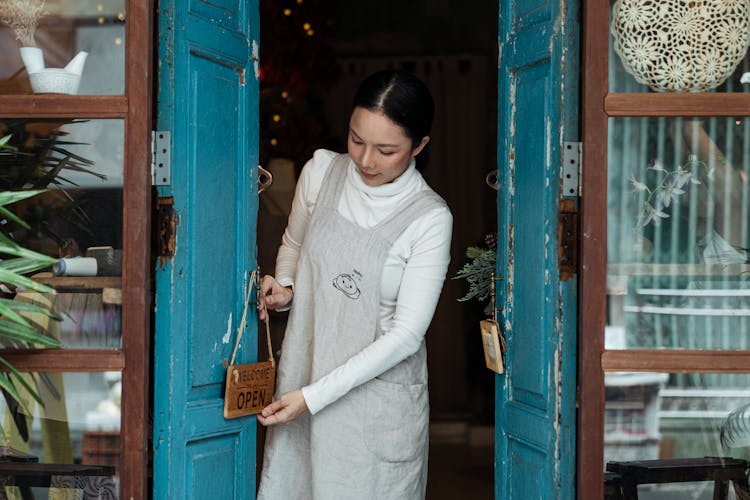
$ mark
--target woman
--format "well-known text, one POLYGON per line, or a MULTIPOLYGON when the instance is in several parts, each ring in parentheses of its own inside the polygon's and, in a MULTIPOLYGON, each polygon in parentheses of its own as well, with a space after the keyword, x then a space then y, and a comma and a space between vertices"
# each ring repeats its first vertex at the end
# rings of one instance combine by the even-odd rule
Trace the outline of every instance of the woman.
POLYGON ((346 155, 318 149, 300 175, 289 220, 277 258, 275 277, 265 276, 261 283, 260 319, 270 310, 291 308, 278 371, 276 399, 257 418, 261 424, 269 426, 258 499, 270 500, 305 499, 418 499, 425 495, 429 412, 424 334, 434 313, 449 261, 452 217, 444 201, 431 190, 415 167, 415 158, 427 146, 434 110, 433 99, 424 83, 408 73, 388 70, 373 74, 362 83, 355 96, 350 119, 346 155))

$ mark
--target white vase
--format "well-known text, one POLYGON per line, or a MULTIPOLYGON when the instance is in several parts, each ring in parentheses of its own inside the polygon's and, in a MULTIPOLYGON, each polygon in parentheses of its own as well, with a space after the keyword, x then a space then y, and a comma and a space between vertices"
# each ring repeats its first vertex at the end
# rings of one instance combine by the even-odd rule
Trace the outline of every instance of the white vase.
POLYGON ((36 47, 20 47, 20 53, 21 57, 28 74, 35 73, 43 70, 45 66, 42 51, 36 47))
POLYGON ((80 76, 83 71, 84 65, 88 55, 88 53, 84 51, 80 51, 64 68, 67 72, 80 76))
POLYGON ((28 74, 32 89, 34 93, 54 93, 77 94, 81 76, 88 53, 83 51, 79 52, 64 68, 45 68, 41 49, 34 47, 21 47, 21 56, 28 74))

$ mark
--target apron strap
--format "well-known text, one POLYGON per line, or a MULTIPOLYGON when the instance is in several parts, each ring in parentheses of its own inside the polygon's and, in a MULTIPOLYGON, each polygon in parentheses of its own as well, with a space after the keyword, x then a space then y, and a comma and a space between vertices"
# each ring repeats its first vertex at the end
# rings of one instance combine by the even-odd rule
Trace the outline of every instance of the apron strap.
POLYGON ((430 210, 445 206, 445 202, 435 193, 431 190, 423 190, 415 194, 410 198, 400 207, 373 228, 378 234, 392 245, 395 241, 408 226, 426 212, 430 210))
POLYGON ((336 210, 337 209, 343 187, 347 174, 347 167, 350 157, 346 154, 337 154, 332 161, 322 185, 319 194, 315 203, 316 207, 319 205, 336 210))

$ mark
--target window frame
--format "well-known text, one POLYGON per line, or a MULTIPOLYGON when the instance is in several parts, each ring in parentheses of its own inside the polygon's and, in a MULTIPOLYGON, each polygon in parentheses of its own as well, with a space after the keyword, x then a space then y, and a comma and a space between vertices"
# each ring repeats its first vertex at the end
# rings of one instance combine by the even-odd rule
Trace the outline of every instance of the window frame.
POLYGON ((604 498, 604 410, 605 402, 604 373, 623 371, 683 373, 750 373, 750 350, 697 350, 693 351, 658 349, 605 350, 604 333, 606 321, 606 306, 607 222, 606 218, 607 192, 607 154, 608 119, 612 117, 741 116, 750 116, 750 93, 609 93, 609 23, 612 1, 583 2, 582 91, 581 103, 583 154, 580 249, 578 379, 579 408, 577 440, 578 466, 577 498, 604 498))
POLYGON ((120 349, 0 350, 0 354, 21 371, 74 372, 122 371, 121 426, 120 498, 146 498, 150 495, 149 464, 151 428, 149 424, 150 400, 150 358, 152 293, 151 288, 151 152, 154 16, 154 0, 126 0, 125 94, 110 96, 72 95, 0 95, 0 118, 113 118, 123 120, 125 130, 124 147, 123 218, 123 258, 122 285, 122 344, 120 349))

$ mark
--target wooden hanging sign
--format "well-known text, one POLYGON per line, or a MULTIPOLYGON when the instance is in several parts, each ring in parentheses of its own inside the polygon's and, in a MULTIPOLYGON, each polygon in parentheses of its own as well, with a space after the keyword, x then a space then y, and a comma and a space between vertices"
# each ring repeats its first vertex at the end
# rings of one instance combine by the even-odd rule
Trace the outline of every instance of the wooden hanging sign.
POLYGON ((228 367, 225 393, 224 418, 230 419, 259 413, 266 406, 272 402, 275 378, 275 366, 271 361, 257 363, 234 365, 228 367))
POLYGON ((268 313, 265 317, 265 329, 268 352, 268 361, 248 364, 234 364, 246 322, 252 288, 256 282, 257 272, 253 270, 244 296, 244 307, 235 345, 227 371, 224 399, 224 418, 228 419, 260 413, 264 407, 272 402, 274 393, 275 375, 275 362, 272 351, 268 313))
POLYGON ((499 374, 504 372, 503 360, 502 356, 504 351, 504 341, 498 322, 490 319, 480 321, 480 328, 485 357, 485 361, 487 368, 499 374))

